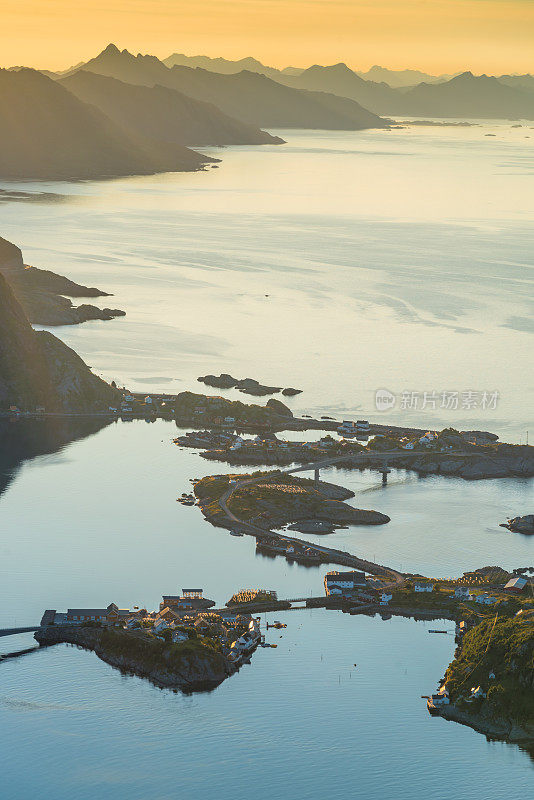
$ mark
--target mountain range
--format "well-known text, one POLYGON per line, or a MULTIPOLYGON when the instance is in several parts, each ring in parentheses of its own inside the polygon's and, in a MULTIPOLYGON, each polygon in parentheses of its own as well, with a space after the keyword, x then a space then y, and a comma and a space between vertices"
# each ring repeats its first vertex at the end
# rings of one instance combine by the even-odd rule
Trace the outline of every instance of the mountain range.
POLYGON ((306 128, 355 130, 373 127, 385 127, 386 123, 375 114, 368 111, 352 100, 319 91, 309 91, 281 84, 260 73, 246 70, 232 74, 215 73, 204 69, 175 65, 169 68, 162 61, 151 55, 134 55, 111 44, 97 56, 83 65, 83 70, 114 78, 124 82, 152 87, 157 85, 180 92, 190 97, 215 105, 226 114, 254 126, 273 128, 306 128))
POLYGON ((0 70, 0 177, 10 179, 83 179, 135 174, 149 174, 162 171, 195 170, 213 160, 181 145, 158 140, 143 139, 119 126, 95 107, 82 102, 59 83, 33 69, 21 69, 17 71, 0 70))
POLYGON ((284 141, 254 126, 228 116, 213 104, 200 101, 175 90, 159 85, 153 86, 137 85, 89 71, 79 70, 59 80, 60 84, 79 99, 96 107, 126 131, 153 140, 163 140, 184 145, 204 146, 211 145, 277 144, 284 141))

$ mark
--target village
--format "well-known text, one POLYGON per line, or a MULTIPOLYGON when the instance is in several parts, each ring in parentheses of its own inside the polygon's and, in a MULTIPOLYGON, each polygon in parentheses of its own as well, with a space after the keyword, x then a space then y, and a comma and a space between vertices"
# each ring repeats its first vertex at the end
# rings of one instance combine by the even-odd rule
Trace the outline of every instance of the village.
POLYGON ((157 611, 148 611, 144 608, 124 609, 113 603, 104 608, 69 608, 65 613, 46 609, 41 620, 41 628, 52 626, 73 626, 119 628, 141 638, 162 641, 179 645, 201 637, 215 642, 222 655, 237 665, 262 642, 259 619, 252 617, 250 613, 241 613, 238 603, 213 612, 215 602, 204 597, 202 589, 183 589, 181 595, 164 595, 157 611))

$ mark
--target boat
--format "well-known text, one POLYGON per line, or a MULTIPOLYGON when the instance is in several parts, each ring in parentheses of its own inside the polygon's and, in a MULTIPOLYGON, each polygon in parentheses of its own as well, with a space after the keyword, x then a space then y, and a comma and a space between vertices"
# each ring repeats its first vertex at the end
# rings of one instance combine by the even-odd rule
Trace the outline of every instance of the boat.
POLYGON ((287 624, 283 623, 279 621, 275 621, 272 623, 267 623, 267 628, 273 628, 280 629, 287 628, 287 624))
POLYGON ((230 535, 238 537, 242 537, 244 534, 240 532, 234 530, 230 530, 230 535))

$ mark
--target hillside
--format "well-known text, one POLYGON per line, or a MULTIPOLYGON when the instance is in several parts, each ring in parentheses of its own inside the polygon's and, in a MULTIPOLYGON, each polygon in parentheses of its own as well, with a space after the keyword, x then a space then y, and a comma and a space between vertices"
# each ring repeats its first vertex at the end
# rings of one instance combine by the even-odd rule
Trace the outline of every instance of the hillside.
POLYGON ((16 71, 0 70, 0 177, 10 179, 83 179, 135 174, 150 174, 161 171, 197 170, 209 159, 180 145, 143 140, 127 134, 99 110, 82 102, 55 81, 34 70, 23 69, 16 71))
POLYGON ((84 64, 84 70, 116 78, 125 82, 148 86, 160 85, 176 90, 196 99, 215 105, 226 114, 258 127, 303 128, 355 130, 373 127, 385 127, 385 122, 353 101, 320 92, 303 91, 284 85, 261 74, 244 70, 236 74, 221 74, 202 69, 176 65, 170 68, 153 56, 139 54, 135 56, 125 50, 121 51, 111 44, 100 55, 84 64))
POLYGON ((403 97, 404 113, 422 116, 485 118, 534 119, 534 95, 527 90, 502 84, 497 78, 485 75, 477 76, 468 71, 444 83, 430 85, 423 83, 407 91, 403 97))
POLYGON ((525 615, 527 619, 489 619, 472 628, 465 636, 460 651, 447 670, 445 680, 451 699, 451 705, 442 708, 442 716, 467 724, 490 735, 514 741, 534 740, 534 623, 531 616, 525 615), (481 686, 485 696, 473 701, 469 700, 471 688, 481 686))
POLYGON ((340 97, 349 98, 378 114, 385 113, 394 113, 398 107, 401 97, 400 93, 386 84, 365 80, 343 63, 329 66, 314 65, 295 76, 287 75, 282 78, 285 84, 299 89, 312 90, 327 92, 340 97))
POLYGON ((118 401, 120 393, 92 373, 89 368, 76 353, 47 331, 37 332, 33 330, 23 310, 3 276, 0 273, 0 410, 6 410, 15 405, 23 410, 34 410, 39 405, 50 411, 93 411, 118 401))
POLYGON ((279 137, 274 137, 262 130, 232 118, 220 111, 215 105, 202 102, 172 89, 158 85, 153 87, 136 85, 84 70, 80 70, 60 80, 61 84, 79 99, 96 107, 128 132, 148 138, 186 145, 220 145, 273 144, 283 142, 279 137))

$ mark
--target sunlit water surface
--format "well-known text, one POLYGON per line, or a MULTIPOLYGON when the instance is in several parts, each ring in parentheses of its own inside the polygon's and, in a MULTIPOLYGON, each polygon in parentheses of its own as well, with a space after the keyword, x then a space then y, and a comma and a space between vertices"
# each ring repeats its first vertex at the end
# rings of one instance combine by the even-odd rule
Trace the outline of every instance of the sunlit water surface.
MULTIPOLYGON (((487 428, 518 442, 532 421, 532 159, 530 130, 490 123, 466 129, 410 129, 359 133, 284 132, 287 146, 222 150, 221 168, 207 172, 81 184, 18 185, 19 189, 50 192, 37 203, 2 202, 2 234, 23 247, 26 261, 115 293, 106 303, 126 309, 125 319, 54 330, 100 373, 145 391, 195 389, 197 375, 222 371, 304 389, 291 403, 295 411, 381 418, 373 409, 374 391, 499 391, 496 410, 392 410, 387 419, 416 424, 487 428)), ((342 798, 372 794, 381 800, 461 797, 467 800, 530 793, 531 758, 517 747, 490 742, 469 729, 429 717, 420 696, 432 689, 452 656, 452 636, 429 636, 426 623, 351 617, 332 611, 286 613, 288 625, 275 650, 260 650, 247 667, 212 693, 188 697, 156 689, 142 679, 124 677, 92 655, 62 645, 0 664, 0 727, 9 733, 2 748, 2 790, 7 798, 172 798, 195 794, 208 798, 342 798)), ((55 453, 9 468, 1 501, 1 625, 34 624, 44 608, 108 604, 156 606, 161 595, 198 583, 219 603, 246 585, 275 588, 281 597, 321 594, 324 568, 307 568, 255 555, 254 542, 208 526, 197 510, 175 503, 191 478, 226 470, 170 443, 177 427, 162 422, 114 424, 55 453)), ((378 528, 355 528, 317 539, 401 569, 442 577, 487 564, 515 567, 534 563, 533 540, 498 527, 509 515, 531 511, 533 481, 504 480, 473 483, 394 471, 385 489, 374 474, 331 469, 321 476, 355 490, 354 505, 388 512, 392 522, 378 528)), ((0 640, 1 652, 31 646, 31 636, 0 640)))
POLYGON ((534 314, 532 255, 534 247, 533 145, 530 128, 490 122, 467 128, 410 128, 389 131, 345 132, 281 131, 288 143, 282 146, 242 147, 211 151, 223 158, 219 168, 192 174, 172 174, 93 183, 10 184, 11 189, 47 192, 40 202, 6 202, 1 205, 2 234, 22 246, 27 263, 65 273, 82 282, 115 293, 106 303, 127 310, 126 318, 62 329, 58 332, 99 372, 137 389, 179 391, 197 386, 198 375, 226 370, 240 377, 250 376, 274 385, 295 385, 305 392, 291 402, 296 410, 375 417, 374 392, 378 388, 419 393, 419 410, 401 409, 400 398, 388 418, 426 425, 451 424, 458 428, 486 427, 518 441, 533 423, 533 382, 530 356, 534 314), (497 409, 441 409, 442 392, 475 392, 480 407, 483 391, 500 393, 497 409), (423 393, 436 391, 438 399, 421 411, 423 393))

